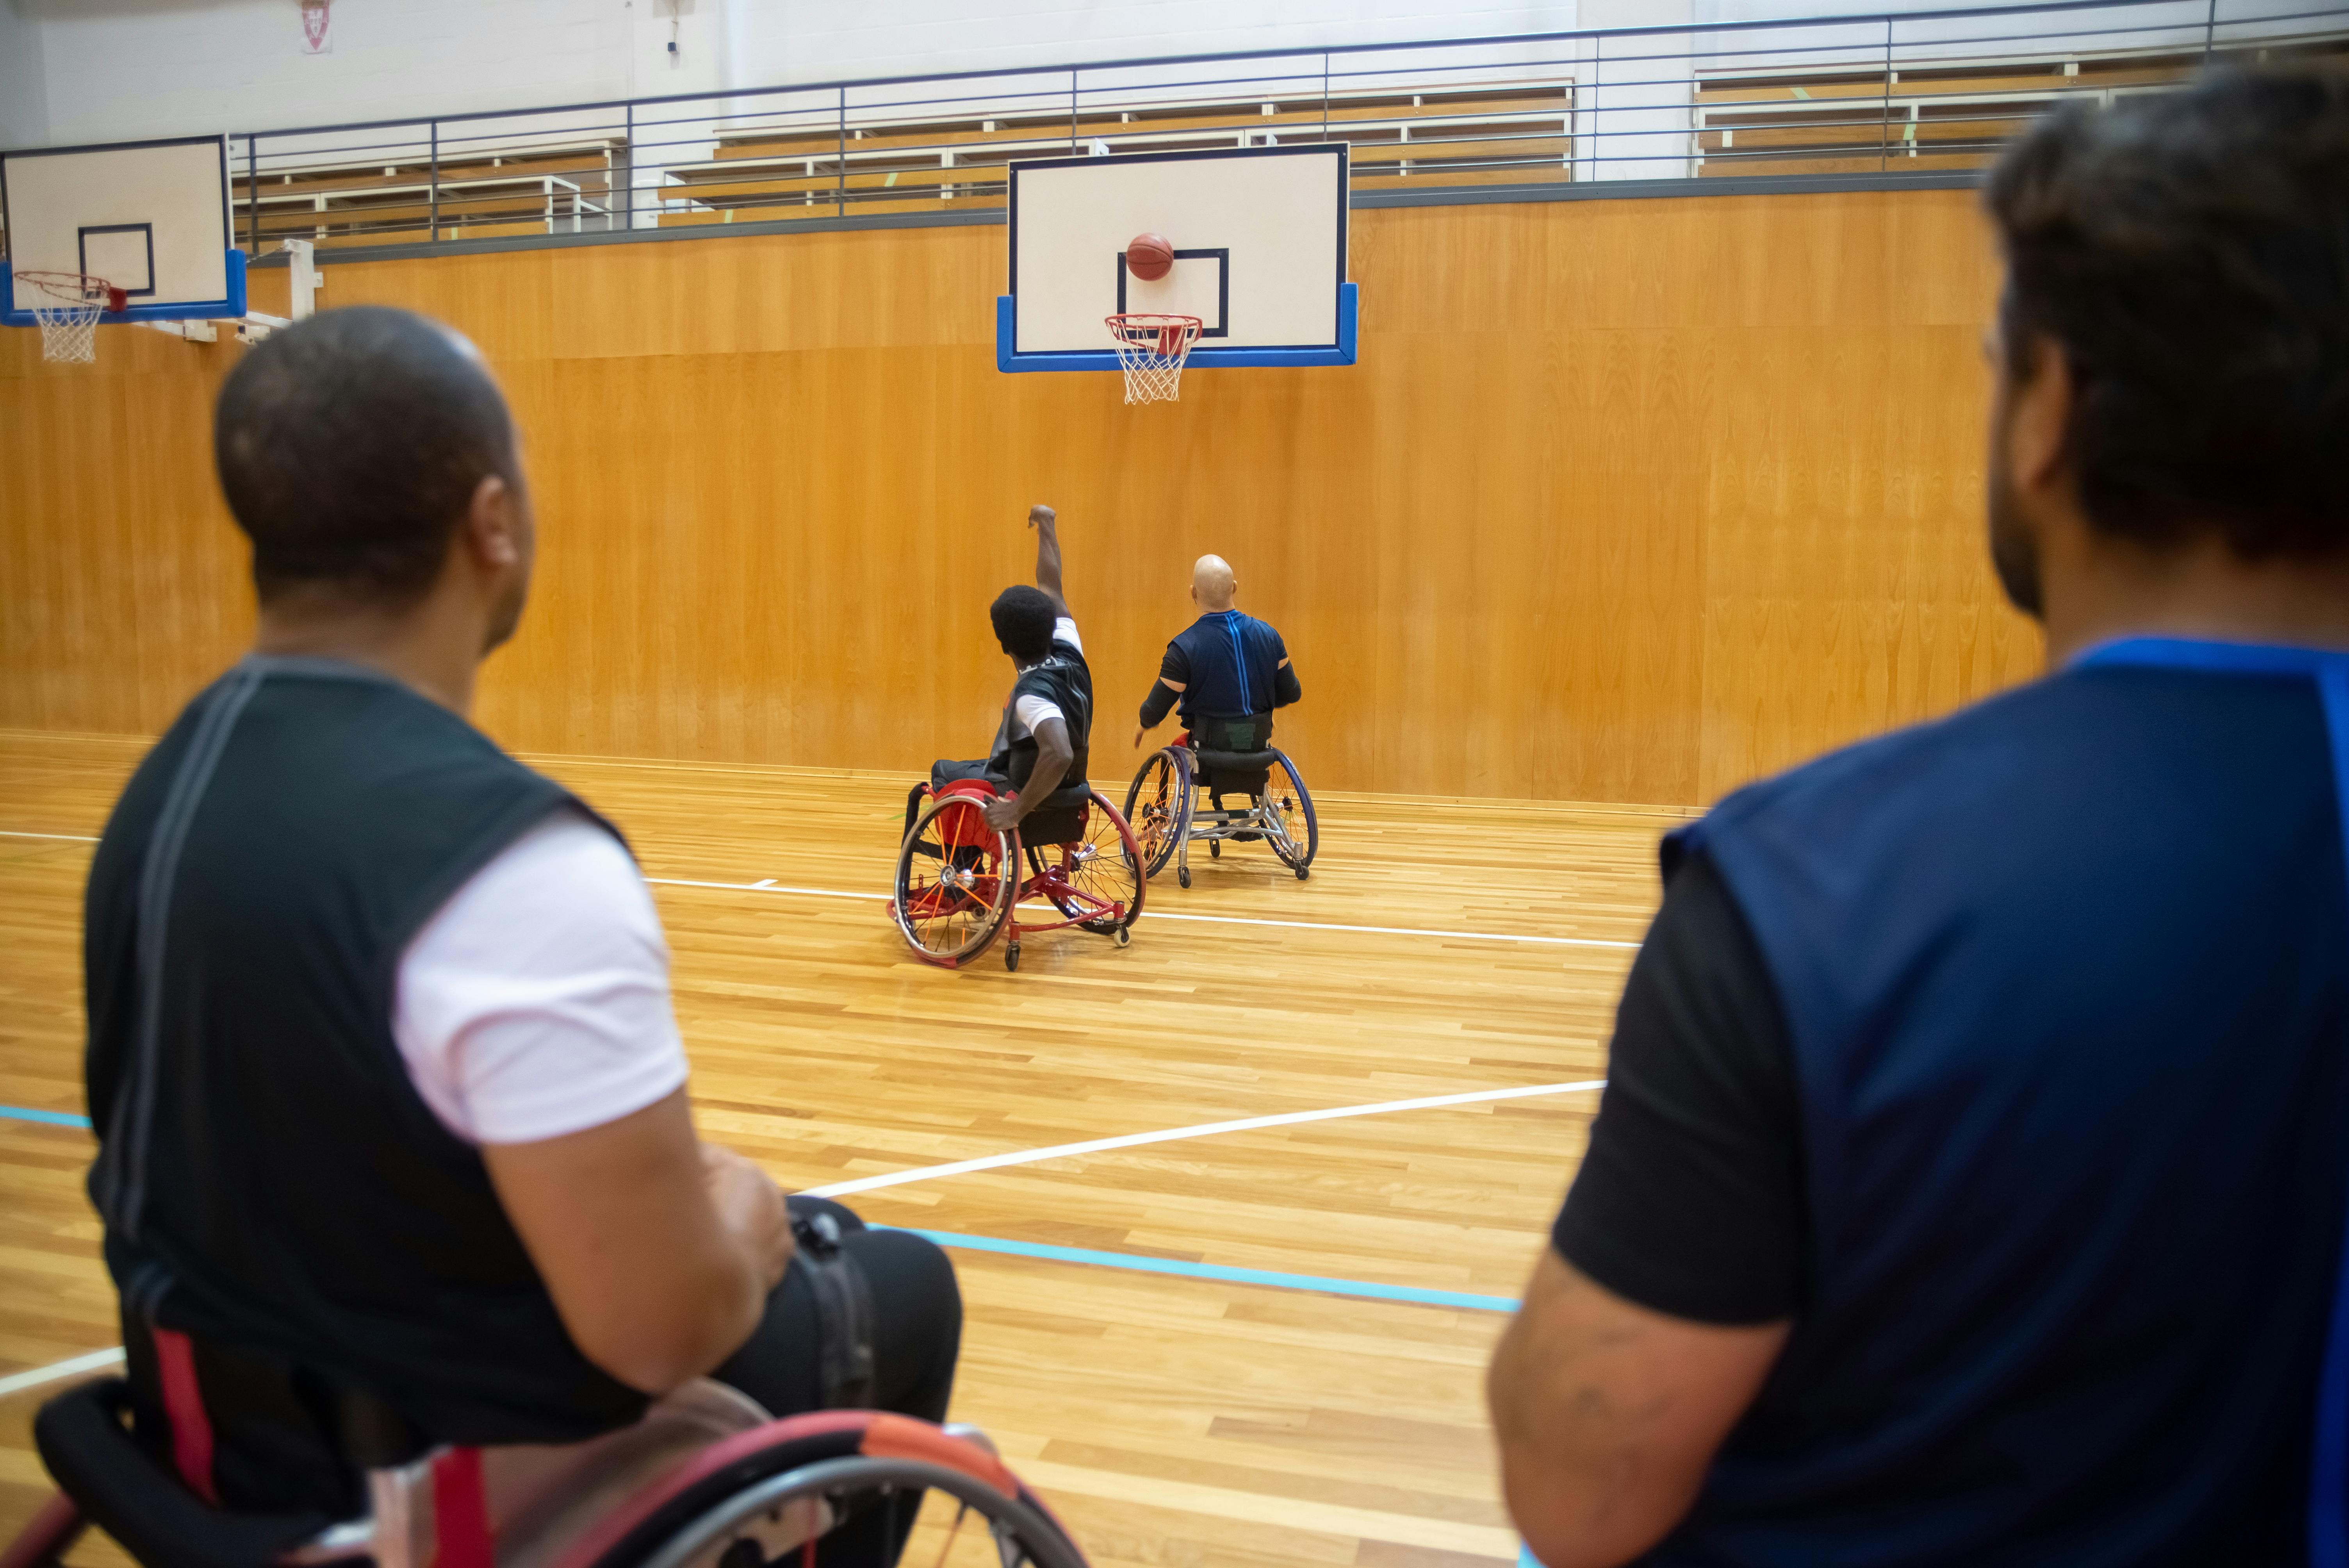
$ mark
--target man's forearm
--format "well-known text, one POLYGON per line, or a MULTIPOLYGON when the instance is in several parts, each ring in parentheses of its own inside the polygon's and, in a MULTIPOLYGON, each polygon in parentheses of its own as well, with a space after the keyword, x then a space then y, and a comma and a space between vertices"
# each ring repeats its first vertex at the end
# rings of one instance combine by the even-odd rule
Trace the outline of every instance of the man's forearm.
POLYGON ((1031 516, 1038 531, 1038 546, 1035 576, 1037 585, 1052 598, 1062 614, 1068 614, 1063 587, 1061 552, 1057 535, 1056 519, 1050 509, 1040 508, 1031 509, 1031 516))
POLYGON ((1163 722, 1176 702, 1178 694, 1163 680, 1154 683, 1141 707, 1139 717, 1142 727, 1147 730, 1163 722))
POLYGON ((1040 755, 1028 780, 1019 792, 1015 802, 1019 815, 1023 820, 1061 785, 1073 758, 1071 754, 1046 752, 1040 755))

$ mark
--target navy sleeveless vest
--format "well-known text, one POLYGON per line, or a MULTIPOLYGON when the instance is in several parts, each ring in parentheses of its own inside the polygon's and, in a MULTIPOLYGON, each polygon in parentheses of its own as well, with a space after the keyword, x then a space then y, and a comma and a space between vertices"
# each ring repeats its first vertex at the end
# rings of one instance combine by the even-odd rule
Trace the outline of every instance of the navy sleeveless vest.
POLYGON ((1857 747, 1736 794, 1666 846, 1666 862, 1702 844, 1745 913, 1780 995, 1794 1057, 1812 1247, 1806 1303, 1774 1375, 1719 1454, 1694 1510, 1650 1558, 1657 1563, 2286 1563, 2302 1559, 2326 1503, 2318 1387, 2335 1313, 2349 1175, 2349 887, 2327 710, 2310 655, 2197 664, 2193 645, 2128 644, 1940 722, 1857 747))

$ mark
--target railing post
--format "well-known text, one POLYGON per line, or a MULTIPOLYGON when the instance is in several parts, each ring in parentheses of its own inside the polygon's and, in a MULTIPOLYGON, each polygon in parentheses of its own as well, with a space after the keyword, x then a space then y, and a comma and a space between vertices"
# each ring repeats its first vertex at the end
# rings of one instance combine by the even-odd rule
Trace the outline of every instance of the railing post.
POLYGON ((2206 21, 2205 64, 2207 64, 2214 52, 2215 43, 2215 21, 2217 0, 2210 0, 2206 21))
POLYGON ((1894 23, 1892 16, 1889 14, 1885 16, 1886 35, 1883 89, 1883 120, 1880 137, 1879 158, 1879 173, 1889 170, 1890 132, 1890 99, 1893 82, 1893 43, 1894 23))
POLYGON ((844 216, 845 174, 846 170, 845 154, 846 135, 845 116, 845 85, 838 88, 838 152, 836 174, 836 216, 844 216))
POLYGON ((634 105, 631 99, 625 105, 624 126, 624 138, 626 151, 626 183, 622 205, 625 215, 623 222, 626 230, 632 232, 634 227, 634 198, 636 155, 634 135, 634 105))
POLYGON ((1330 138, 1330 75, 1331 64, 1330 52, 1325 51, 1323 65, 1323 110, 1322 122, 1323 137, 1325 141, 1330 138))
POLYGON ((257 137, 248 133, 248 186, 250 204, 248 226, 252 258, 258 261, 261 254, 261 241, 257 169, 257 137))
POLYGON ((1079 150, 1078 119, 1078 71, 1072 67, 1071 74, 1071 151, 1073 156, 1079 150))
POLYGON ((438 203, 439 192, 438 142, 438 123, 436 119, 429 122, 429 148, 428 179, 429 243, 437 243, 439 240, 438 203))

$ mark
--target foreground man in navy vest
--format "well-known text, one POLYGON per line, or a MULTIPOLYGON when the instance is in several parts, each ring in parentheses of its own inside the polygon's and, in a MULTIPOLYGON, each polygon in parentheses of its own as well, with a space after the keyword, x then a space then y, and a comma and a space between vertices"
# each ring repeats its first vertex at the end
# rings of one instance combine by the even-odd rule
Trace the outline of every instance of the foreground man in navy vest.
POLYGON ((1158 676, 1141 707, 1135 747, 1179 705, 1179 715, 1198 748, 1250 753, 1268 747, 1274 709, 1301 699, 1301 686, 1279 633, 1269 624, 1235 609, 1236 575, 1225 559, 1209 553, 1195 562, 1190 596, 1202 614, 1166 645, 1158 676))
POLYGON ((1946 720, 1862 745, 1738 793, 1665 845, 1666 900, 1630 977, 1589 1150, 1489 1379, 1509 1503, 1531 1547, 1547 1564, 2299 1563, 2338 1539, 2344 1342, 2334 1318, 2349 1177, 2349 953, 2338 758, 2349 727, 2349 76, 2277 71, 2051 118, 2006 154, 1987 186, 2008 269, 1996 339, 1988 505, 1993 561, 2013 602, 2044 624, 2050 676, 1946 720))
MULTIPOLYGON (((467 722, 479 662, 515 630, 533 562, 533 522, 505 402, 469 344, 405 311, 360 307, 324 313, 250 351, 223 384, 216 417, 217 467, 231 511, 250 539, 260 605, 254 652, 193 701, 132 778, 96 853, 87 903, 88 1095, 101 1149, 89 1180, 122 1309, 140 1438, 164 1456, 191 1377, 218 1442, 206 1474, 183 1479, 233 1510, 357 1513, 355 1430, 375 1444, 565 1442, 628 1423, 655 1394, 709 1372, 781 1415, 847 1402, 944 1417, 961 1323, 952 1271, 938 1250, 909 1233, 865 1232, 844 1209, 784 1196, 754 1165, 695 1138, 658 917, 620 836, 561 787, 513 761, 467 722), (795 1257, 792 1217, 814 1226, 795 1257)), ((868 1517, 827 1547, 868 1563, 893 1556, 898 1532, 868 1517)))

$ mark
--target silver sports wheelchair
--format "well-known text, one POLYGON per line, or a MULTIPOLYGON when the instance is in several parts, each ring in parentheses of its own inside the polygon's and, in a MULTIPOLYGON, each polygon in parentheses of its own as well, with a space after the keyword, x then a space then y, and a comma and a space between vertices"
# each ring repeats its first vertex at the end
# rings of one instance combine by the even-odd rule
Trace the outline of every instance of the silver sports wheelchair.
POLYGON ((1013 1476, 978 1431, 868 1410, 832 1410, 774 1420, 745 1396, 715 1382, 695 1381, 662 1398, 636 1424, 578 1444, 474 1449, 446 1447, 365 1470, 363 1516, 232 1514, 208 1502, 211 1434, 172 1421, 171 1457, 151 1456, 125 1426, 129 1387, 117 1377, 84 1384, 49 1401, 35 1419, 36 1444, 59 1491, 0 1556, 0 1568, 50 1568, 91 1523, 104 1529, 144 1568, 295 1568, 299 1565, 371 1563, 375 1568, 758 1568, 788 1561, 795 1568, 823 1568, 824 1537, 854 1510, 918 1507, 923 1491, 940 1493, 954 1508, 951 1523, 915 1536, 907 1552, 965 1568, 1086 1568, 1083 1557, 1046 1506, 1013 1476))
POLYGON ((1211 858, 1219 858, 1224 843, 1262 841, 1300 881, 1307 878, 1318 847, 1318 823, 1312 800, 1292 759, 1268 744, 1272 721, 1262 716, 1243 720, 1206 720, 1146 758, 1129 789, 1123 813, 1141 849, 1144 877, 1155 876, 1174 861, 1180 887, 1190 887, 1189 843, 1205 841, 1211 858), (1246 797, 1247 806, 1226 806, 1226 796, 1246 797))

